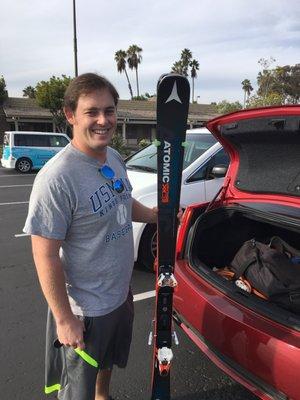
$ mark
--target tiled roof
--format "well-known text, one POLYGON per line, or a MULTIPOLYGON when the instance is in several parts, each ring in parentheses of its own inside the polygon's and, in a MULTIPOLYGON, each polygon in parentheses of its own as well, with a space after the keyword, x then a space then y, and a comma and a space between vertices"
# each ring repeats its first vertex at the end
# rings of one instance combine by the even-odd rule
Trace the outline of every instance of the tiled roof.
MULTIPOLYGON (((51 118, 52 116, 49 110, 38 106, 34 99, 9 97, 3 104, 3 109, 7 118, 17 117, 36 118, 51 118)), ((118 115, 119 119, 126 118, 133 120, 145 120, 156 121, 156 101, 119 100, 118 109, 118 115)), ((206 121, 218 115, 214 106, 213 105, 199 104, 190 104, 189 109, 189 120, 195 120, 206 121)))

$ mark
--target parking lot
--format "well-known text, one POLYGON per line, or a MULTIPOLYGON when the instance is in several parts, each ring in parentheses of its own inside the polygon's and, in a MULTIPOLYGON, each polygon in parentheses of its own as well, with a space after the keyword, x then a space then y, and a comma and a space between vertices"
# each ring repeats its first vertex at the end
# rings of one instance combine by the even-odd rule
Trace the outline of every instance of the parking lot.
MULTIPOLYGON (((29 198, 35 173, 23 175, 0 168, 0 247, 1 251, 0 272, 0 319, 1 323, 0 338, 2 346, 0 361, 0 387, 2 400, 41 400, 47 398, 43 393, 44 379, 43 361, 46 306, 41 294, 33 265, 30 248, 30 239, 22 231, 27 212, 29 198)), ((116 400, 126 399, 139 400, 150 398, 151 361, 152 349, 147 345, 148 335, 150 330, 154 304, 153 290, 154 286, 154 275, 136 265, 133 273, 132 284, 133 291, 136 296, 135 307, 135 322, 132 349, 128 367, 124 370, 116 370, 112 382, 112 394, 116 400)), ((256 398, 245 389, 227 377, 202 355, 194 344, 177 330, 180 343, 179 347, 174 349, 175 356, 172 372, 172 400, 225 399, 253 400, 256 398)))

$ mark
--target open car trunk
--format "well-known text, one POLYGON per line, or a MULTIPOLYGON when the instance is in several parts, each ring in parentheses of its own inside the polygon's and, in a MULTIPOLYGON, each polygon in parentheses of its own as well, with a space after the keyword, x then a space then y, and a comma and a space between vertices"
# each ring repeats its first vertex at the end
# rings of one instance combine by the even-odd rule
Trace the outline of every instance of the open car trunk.
MULTIPOLYGON (((300 248, 300 220, 264 211, 259 211, 240 205, 217 208, 201 215, 196 221, 187 242, 187 256, 189 260, 189 264, 195 271, 237 302, 287 326, 300 330, 300 315, 287 310, 267 300, 262 299, 254 294, 250 294, 236 286, 234 281, 229 281, 217 274, 214 270, 229 266, 235 255, 245 241, 255 238, 257 241, 268 243, 273 236, 278 236, 295 248, 300 248)), ((295 268, 300 268, 300 265, 295 265, 295 268)))

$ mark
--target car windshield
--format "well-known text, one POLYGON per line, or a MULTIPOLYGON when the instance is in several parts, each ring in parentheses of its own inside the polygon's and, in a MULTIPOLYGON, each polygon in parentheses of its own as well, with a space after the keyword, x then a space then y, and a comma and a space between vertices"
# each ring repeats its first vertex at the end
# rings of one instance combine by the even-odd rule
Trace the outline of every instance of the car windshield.
MULTIPOLYGON (((192 134, 187 134, 186 141, 189 144, 185 148, 184 154, 183 169, 187 167, 207 150, 216 143, 216 139, 210 134, 198 134, 194 133, 192 134)), ((147 172, 157 172, 157 148, 152 144, 131 156, 126 162, 127 169, 146 171, 147 172)))

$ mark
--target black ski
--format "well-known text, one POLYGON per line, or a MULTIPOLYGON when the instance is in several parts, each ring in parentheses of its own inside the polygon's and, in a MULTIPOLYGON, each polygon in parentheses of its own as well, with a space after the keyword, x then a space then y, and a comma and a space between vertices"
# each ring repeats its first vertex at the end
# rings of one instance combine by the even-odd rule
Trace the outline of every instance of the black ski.
POLYGON ((190 89, 188 80, 181 75, 172 73, 161 76, 157 86, 157 136, 156 143, 157 147, 158 173, 158 241, 156 293, 156 306, 154 324, 154 335, 152 335, 154 346, 152 384, 152 393, 151 400, 170 400, 170 367, 173 356, 171 348, 172 344, 172 337, 177 343, 177 337, 173 330, 172 317, 173 294, 174 288, 177 284, 174 274, 175 253, 178 221, 177 215, 179 209, 180 193, 185 139, 189 104, 190 89))

